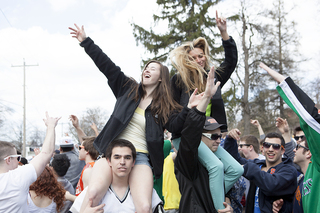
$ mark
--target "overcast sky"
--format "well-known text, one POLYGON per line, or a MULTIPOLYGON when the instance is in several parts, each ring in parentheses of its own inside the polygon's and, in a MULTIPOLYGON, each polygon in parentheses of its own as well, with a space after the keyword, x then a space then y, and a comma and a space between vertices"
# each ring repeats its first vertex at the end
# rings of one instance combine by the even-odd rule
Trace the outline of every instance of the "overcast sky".
MULTIPOLYGON (((109 114, 112 112, 115 100, 107 84, 107 80, 98 70, 91 60, 79 45, 78 41, 70 36, 69 26, 73 27, 74 23, 85 26, 85 31, 110 57, 127 75, 139 80, 141 71, 140 67, 141 59, 145 53, 143 47, 137 47, 134 39, 130 22, 132 21, 146 28, 151 26, 153 13, 157 12, 158 8, 155 0, 12 0, 0 2, 0 102, 15 110, 6 118, 11 121, 22 122, 23 110, 23 67, 11 67, 23 65, 24 58, 26 65, 39 65, 26 67, 27 119, 27 129, 35 127, 46 130, 42 120, 47 110, 51 116, 63 116, 57 129, 57 140, 61 137, 62 133, 67 132, 68 115, 73 114, 80 116, 87 108, 100 107, 107 110, 109 114)), ((319 61, 319 17, 311 14, 319 13, 317 0, 293 0, 298 6, 291 17, 298 22, 297 30, 301 33, 302 51, 314 60, 309 63, 314 74, 319 77, 318 64, 314 61, 319 61)), ((227 0, 222 4, 211 8, 214 16, 214 10, 223 11, 223 15, 231 14, 230 5, 233 5, 233 10, 238 10, 237 5, 227 0)))

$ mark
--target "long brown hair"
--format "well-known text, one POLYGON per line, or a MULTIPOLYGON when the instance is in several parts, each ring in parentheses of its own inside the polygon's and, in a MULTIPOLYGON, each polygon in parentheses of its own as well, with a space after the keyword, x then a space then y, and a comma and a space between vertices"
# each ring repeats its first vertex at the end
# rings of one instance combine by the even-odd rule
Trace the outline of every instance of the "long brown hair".
MULTIPOLYGON (((153 91, 151 95, 152 95, 151 111, 154 117, 156 118, 157 116, 161 120, 163 125, 167 122, 171 111, 177 110, 181 110, 182 108, 173 98, 171 94, 170 83, 169 73, 169 69, 160 62, 155 60, 150 60, 152 61, 147 62, 143 70, 144 71, 149 64, 152 63, 156 63, 160 65, 160 80, 157 86, 153 91)), ((129 94, 129 95, 133 92, 135 93, 134 98, 135 101, 138 101, 140 96, 139 92, 139 88, 140 84, 134 84, 132 90, 129 94)), ((142 71, 141 80, 141 85, 142 91, 141 98, 143 98, 146 94, 145 86, 143 84, 143 73, 142 71)))
POLYGON ((59 212, 62 208, 64 205, 65 198, 65 194, 66 190, 63 187, 56 179, 51 169, 47 166, 46 166, 44 170, 34 183, 30 184, 29 190, 31 190, 35 191, 37 197, 38 196, 45 196, 51 198, 49 199, 53 199, 56 204, 56 210, 59 212))

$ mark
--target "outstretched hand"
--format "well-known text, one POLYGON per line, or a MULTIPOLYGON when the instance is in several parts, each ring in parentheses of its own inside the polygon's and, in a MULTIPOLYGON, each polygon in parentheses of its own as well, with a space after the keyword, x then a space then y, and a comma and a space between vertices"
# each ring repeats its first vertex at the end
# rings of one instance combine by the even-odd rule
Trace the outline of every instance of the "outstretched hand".
POLYGON ((209 97, 211 98, 216 92, 220 84, 220 82, 219 80, 216 84, 214 81, 215 81, 215 70, 213 66, 208 74, 206 86, 206 88, 204 92, 204 96, 209 97))
POLYGON ((197 106, 202 98, 204 94, 204 92, 199 94, 197 94, 198 89, 196 88, 190 97, 189 100, 187 107, 190 109, 192 109, 192 108, 197 106))
POLYGON ((86 39, 86 35, 84 29, 84 28, 83 24, 81 28, 80 28, 75 24, 74 24, 76 28, 76 29, 70 27, 68 28, 72 31, 69 33, 74 35, 71 37, 78 39, 79 42, 81 42, 86 39))
POLYGON ((55 128, 58 122, 61 117, 57 118, 59 117, 55 117, 55 118, 49 116, 47 111, 46 114, 46 119, 43 119, 44 122, 47 127, 51 127, 53 126, 55 128))

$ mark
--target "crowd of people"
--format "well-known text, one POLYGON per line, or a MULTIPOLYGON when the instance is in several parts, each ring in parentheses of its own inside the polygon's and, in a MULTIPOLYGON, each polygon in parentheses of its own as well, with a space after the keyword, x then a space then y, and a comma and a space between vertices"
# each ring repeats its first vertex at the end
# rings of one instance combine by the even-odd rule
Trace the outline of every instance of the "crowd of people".
POLYGON ((293 81, 290 77, 285 77, 262 63, 258 65, 280 84, 276 87, 280 95, 288 105, 299 117, 300 123, 291 134, 288 123, 285 118, 276 118, 276 131, 265 134, 258 120, 250 120, 259 129, 259 139, 252 135, 241 135, 239 129, 228 130, 225 110, 221 90, 232 74, 237 64, 238 56, 236 42, 228 35, 226 20, 216 14, 217 26, 220 32, 225 53, 225 58, 218 68, 213 67, 210 59, 208 42, 202 37, 182 44, 170 53, 171 63, 178 71, 170 80, 168 68, 160 62, 153 60, 146 63, 142 71, 140 82, 126 76, 85 32, 83 27, 70 28, 72 36, 78 40, 85 51, 108 80, 109 85, 116 99, 115 109, 103 129, 99 132, 95 125, 91 125, 96 135, 87 136, 80 127, 78 117, 70 114, 70 120, 78 135, 79 144, 69 136, 61 139, 59 151, 54 149, 55 141, 55 128, 60 118, 50 117, 47 112, 44 122, 47 127, 46 137, 41 148, 31 161, 21 161, 21 156, 13 145, 7 142, 0 142, 0 213, 5 212, 134 212, 140 213, 161 212, 173 213, 182 212, 235 212, 239 213, 280 212, 320 212, 320 199, 316 191, 320 188, 319 159, 315 153, 320 151, 320 123, 320 117, 314 103, 293 81))

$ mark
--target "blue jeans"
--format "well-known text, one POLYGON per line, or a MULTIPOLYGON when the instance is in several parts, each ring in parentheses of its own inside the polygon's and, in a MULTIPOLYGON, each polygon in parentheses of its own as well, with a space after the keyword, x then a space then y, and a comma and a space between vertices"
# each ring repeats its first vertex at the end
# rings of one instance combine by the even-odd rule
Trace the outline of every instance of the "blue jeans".
MULTIPOLYGON (((225 200, 225 192, 228 192, 243 173, 243 168, 227 151, 222 148, 224 147, 219 146, 216 152, 212 152, 205 143, 201 142, 198 148, 198 156, 199 160, 203 166, 207 169, 209 177, 209 185, 211 194, 216 210, 225 208, 223 204, 225 200)), ((172 140, 174 146, 178 151, 181 138, 177 138, 172 140)))

